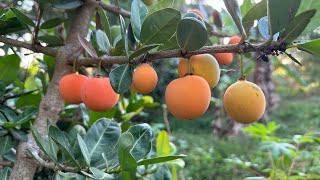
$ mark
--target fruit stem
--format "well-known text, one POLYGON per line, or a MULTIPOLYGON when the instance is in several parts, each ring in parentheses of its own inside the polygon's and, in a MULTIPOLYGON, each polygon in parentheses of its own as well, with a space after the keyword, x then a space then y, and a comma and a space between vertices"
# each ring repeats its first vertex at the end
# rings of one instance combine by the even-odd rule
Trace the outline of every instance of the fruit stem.
POLYGON ((73 62, 73 72, 77 72, 77 71, 76 68, 77 70, 76 65, 78 58, 76 58, 73 62))
POLYGON ((188 62, 188 71, 187 75, 191 75, 192 74, 191 71, 191 59, 189 57, 188 62))
POLYGON ((101 66, 102 60, 99 60, 98 67, 98 75, 97 76, 101 77, 102 75, 101 70, 101 66))
POLYGON ((245 80, 246 79, 243 71, 243 64, 244 66, 243 61, 243 54, 241 54, 240 57, 240 79, 238 80, 245 80))

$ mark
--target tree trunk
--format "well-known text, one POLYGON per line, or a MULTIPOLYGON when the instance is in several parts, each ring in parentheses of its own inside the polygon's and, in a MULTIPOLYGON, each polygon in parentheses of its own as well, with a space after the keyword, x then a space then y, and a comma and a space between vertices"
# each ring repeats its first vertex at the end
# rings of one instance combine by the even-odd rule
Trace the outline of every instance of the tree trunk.
MULTIPOLYGON (((38 130, 41 135, 47 134, 46 121, 49 120, 52 124, 56 124, 59 118, 60 114, 64 107, 64 103, 60 96, 58 91, 59 81, 63 75, 67 74, 72 72, 72 67, 67 64, 68 59, 74 59, 78 57, 81 53, 81 46, 78 40, 77 35, 86 36, 89 28, 91 17, 93 13, 97 6, 96 0, 86 0, 83 6, 76 11, 72 21, 66 41, 65 45, 59 48, 58 53, 56 57, 56 63, 53 77, 48 87, 48 91, 40 103, 39 112, 35 122, 34 127, 38 130)), ((11 180, 29 180, 33 179, 35 173, 38 166, 34 160, 28 156, 28 152, 27 148, 38 148, 33 138, 31 132, 28 135, 28 142, 22 142, 18 145, 17 152, 17 159, 10 177, 11 180)))

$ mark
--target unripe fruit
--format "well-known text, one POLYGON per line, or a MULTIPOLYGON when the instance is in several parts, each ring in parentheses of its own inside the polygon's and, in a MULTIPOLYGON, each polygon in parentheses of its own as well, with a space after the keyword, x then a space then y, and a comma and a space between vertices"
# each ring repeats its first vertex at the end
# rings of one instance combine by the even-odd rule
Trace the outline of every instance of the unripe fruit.
POLYGON ((209 86, 205 79, 199 76, 188 75, 184 77, 176 79, 169 83, 166 89, 165 94, 165 98, 168 110, 172 115, 178 118, 187 119, 191 120, 199 117, 205 113, 209 106, 211 97, 211 91, 209 86))
POLYGON ((266 101, 265 96, 263 92, 260 87, 253 83, 245 80, 240 80, 228 87, 224 95, 224 107, 228 115, 234 120, 240 123, 246 124, 251 123, 257 121, 261 118, 264 113, 266 105, 266 101))
POLYGON ((231 38, 230 36, 229 44, 237 44, 241 41, 241 37, 239 36, 232 36, 231 38))
MULTIPOLYGON (((190 60, 191 70, 190 74, 203 77, 208 83, 210 87, 210 88, 214 88, 217 84, 219 82, 220 76, 220 70, 219 65, 217 61, 212 55, 208 54, 198 54, 200 55, 195 55, 191 56, 190 60)), ((184 59, 182 58, 179 63, 178 66, 178 71, 179 77, 181 77, 185 76, 188 72, 188 59, 184 59)))
POLYGON ((80 93, 83 83, 88 79, 86 76, 79 74, 74 73, 70 74, 63 76, 59 82, 59 91, 61 96, 64 100, 66 103, 75 104, 79 104, 82 102, 80 93))
POLYGON ((190 11, 192 12, 198 15, 198 16, 202 18, 202 20, 204 20, 204 16, 198 9, 194 9, 190 11))
POLYGON ((152 67, 145 63, 142 64, 136 68, 133 74, 133 80, 132 78, 133 87, 136 91, 136 92, 144 94, 150 93, 156 86, 158 81, 157 73, 156 72, 152 67))
POLYGON ((226 65, 231 64, 233 60, 233 54, 231 53, 215 53, 214 56, 217 60, 219 64, 226 65))
POLYGON ((110 109, 114 107, 117 103, 119 98, 119 94, 116 93, 112 88, 109 78, 88 78, 84 83, 81 90, 81 97, 86 106, 90 109, 94 111, 105 111, 110 109))

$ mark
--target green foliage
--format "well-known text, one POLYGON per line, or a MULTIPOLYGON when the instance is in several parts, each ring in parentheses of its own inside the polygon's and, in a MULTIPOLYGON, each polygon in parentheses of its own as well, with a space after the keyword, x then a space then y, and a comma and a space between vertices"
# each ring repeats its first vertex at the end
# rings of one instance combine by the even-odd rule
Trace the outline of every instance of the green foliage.
POLYGON ((115 68, 111 71, 109 76, 110 78, 110 82, 114 91, 120 94, 127 92, 129 90, 132 83, 132 69, 130 64, 123 64, 125 65, 121 65, 115 68))
POLYGON ((20 66, 20 61, 21 61, 19 56, 15 54, 11 55, 10 55, 0 58, 0 81, 8 85, 14 82, 14 81, 17 77, 20 66))

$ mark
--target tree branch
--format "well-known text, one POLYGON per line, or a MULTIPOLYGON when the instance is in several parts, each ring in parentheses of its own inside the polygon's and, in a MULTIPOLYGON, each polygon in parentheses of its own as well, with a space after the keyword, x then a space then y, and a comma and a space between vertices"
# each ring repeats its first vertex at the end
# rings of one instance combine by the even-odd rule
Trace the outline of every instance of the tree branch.
MULTIPOLYGON (((256 52, 260 52, 269 54, 271 52, 275 50, 282 50, 285 48, 284 45, 279 45, 276 43, 271 44, 270 46, 258 45, 251 45, 247 43, 236 45, 222 45, 210 46, 206 46, 198 50, 194 51, 187 52, 187 54, 182 54, 180 49, 170 50, 151 53, 145 55, 141 55, 134 59, 134 63, 140 63, 143 61, 152 61, 167 58, 176 58, 181 57, 190 58, 192 55, 210 53, 208 54, 219 53, 237 53, 256 52)), ((91 66, 97 64, 101 61, 101 64, 105 65, 116 64, 124 64, 129 62, 126 56, 113 56, 105 55, 99 58, 83 58, 78 60, 77 63, 78 66, 91 66)), ((68 62, 71 66, 74 60, 69 60, 68 62)))
POLYGON ((8 161, 0 160, 0 166, 9 166, 10 167, 14 165, 14 163, 10 161, 8 161))
POLYGON ((130 17, 130 12, 127 11, 115 6, 107 4, 101 1, 99 3, 100 7, 102 7, 104 9, 109 12, 117 15, 120 14, 123 16, 128 17, 130 17))
POLYGON ((34 45, 24 42, 20 41, 5 37, 6 36, 0 36, 0 42, 2 42, 8 45, 10 45, 14 46, 28 49, 35 52, 40 53, 46 54, 52 56, 56 56, 57 52, 57 49, 48 47, 46 47, 39 45, 34 45))

